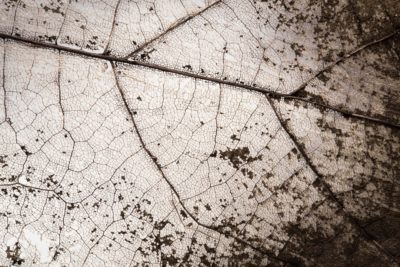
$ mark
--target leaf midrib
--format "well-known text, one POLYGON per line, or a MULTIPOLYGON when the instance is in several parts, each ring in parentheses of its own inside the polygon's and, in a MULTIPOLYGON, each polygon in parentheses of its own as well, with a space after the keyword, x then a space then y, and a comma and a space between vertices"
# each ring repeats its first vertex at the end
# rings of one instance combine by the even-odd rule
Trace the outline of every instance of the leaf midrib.
MULTIPOLYGON (((277 99, 281 98, 288 99, 294 99, 312 104, 318 108, 328 109, 340 113, 345 116, 368 121, 394 128, 400 129, 400 124, 389 121, 368 116, 354 112, 350 112, 339 108, 324 104, 318 103, 305 98, 292 95, 307 86, 307 83, 301 85, 300 87, 289 94, 281 93, 264 88, 244 84, 198 74, 175 69, 160 65, 137 60, 133 59, 121 58, 110 55, 95 53, 62 46, 55 44, 37 41, 24 37, 0 33, 0 38, 14 40, 12 41, 22 42, 36 47, 52 49, 81 56, 126 64, 143 67, 160 71, 207 81, 244 89, 268 95, 269 97, 277 99)), ((346 59, 358 53, 366 48, 386 40, 394 36, 397 32, 397 30, 379 39, 366 44, 354 50, 335 62, 331 65, 320 72, 323 72, 331 68, 346 59)))

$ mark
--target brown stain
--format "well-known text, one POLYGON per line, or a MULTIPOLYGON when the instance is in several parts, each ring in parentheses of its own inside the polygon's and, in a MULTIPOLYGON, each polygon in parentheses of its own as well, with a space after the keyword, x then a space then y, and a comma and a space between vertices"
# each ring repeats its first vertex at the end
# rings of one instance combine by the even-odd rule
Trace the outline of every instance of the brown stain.
MULTIPOLYGON (((219 155, 221 159, 225 160, 229 160, 229 161, 235 169, 239 169, 242 164, 248 164, 255 161, 260 160, 262 159, 262 155, 254 156, 256 157, 250 156, 250 151, 248 147, 240 147, 238 148, 231 149, 229 148, 225 151, 219 151, 219 155)), ((216 151, 215 151, 210 155, 212 156, 216 156, 216 151)))

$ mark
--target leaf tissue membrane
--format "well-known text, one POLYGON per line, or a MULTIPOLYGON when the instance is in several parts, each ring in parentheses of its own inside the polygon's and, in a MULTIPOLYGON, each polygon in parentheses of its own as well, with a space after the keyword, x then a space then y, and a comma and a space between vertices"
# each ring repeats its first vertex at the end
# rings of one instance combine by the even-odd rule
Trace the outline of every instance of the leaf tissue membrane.
POLYGON ((399 266, 400 256, 400 2, 392 0, 279 1, 267 0, 117 0, 107 1, 85 0, 4 0, 0 5, 0 266, 345 266, 399 266))

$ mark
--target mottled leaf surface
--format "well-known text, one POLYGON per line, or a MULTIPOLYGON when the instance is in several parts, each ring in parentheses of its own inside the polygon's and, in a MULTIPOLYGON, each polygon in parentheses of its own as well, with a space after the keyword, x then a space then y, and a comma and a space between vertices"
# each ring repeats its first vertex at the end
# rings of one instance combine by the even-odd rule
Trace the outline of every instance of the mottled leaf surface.
POLYGON ((400 141, 399 4, 395 1, 241 1, 237 0, 101 1, 5 0, 0 6, 0 266, 397 266, 400 259, 400 183, 400 141))

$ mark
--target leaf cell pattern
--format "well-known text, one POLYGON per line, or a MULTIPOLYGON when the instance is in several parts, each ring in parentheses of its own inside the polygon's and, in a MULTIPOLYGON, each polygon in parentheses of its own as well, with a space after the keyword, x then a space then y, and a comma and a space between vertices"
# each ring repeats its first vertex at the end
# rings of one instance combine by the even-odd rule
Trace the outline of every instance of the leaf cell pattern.
POLYGON ((6 0, 0 3, 0 82, 0 266, 397 266, 400 260, 399 207, 400 150, 399 5, 396 1, 198 1, 129 1, 6 0))

